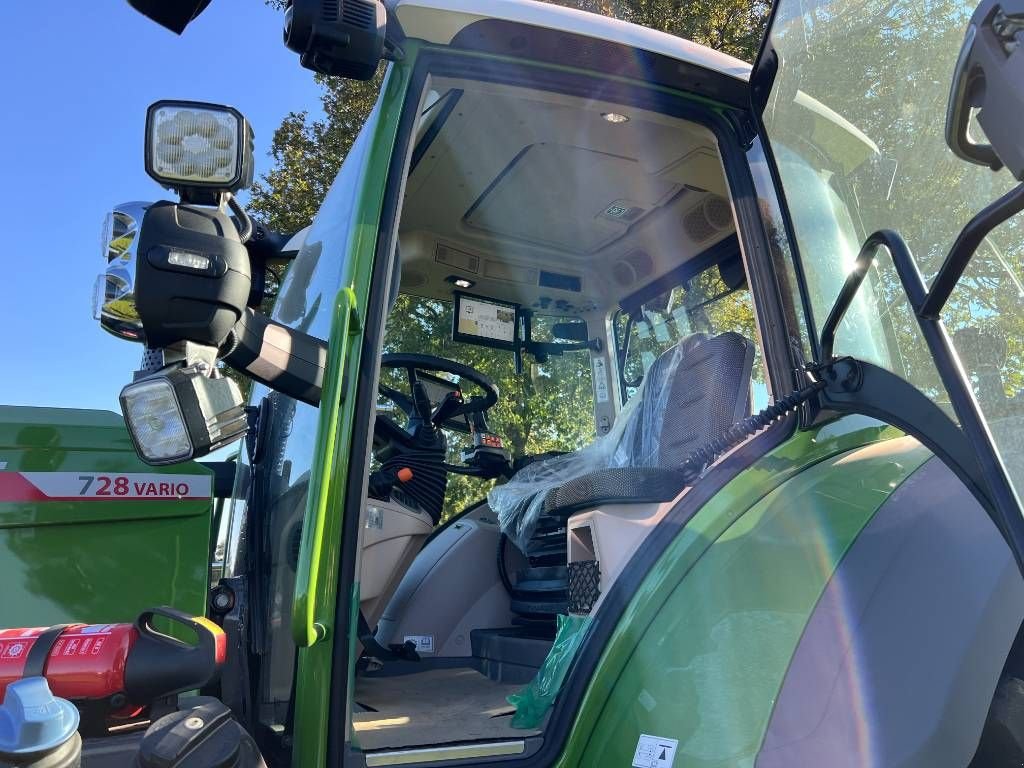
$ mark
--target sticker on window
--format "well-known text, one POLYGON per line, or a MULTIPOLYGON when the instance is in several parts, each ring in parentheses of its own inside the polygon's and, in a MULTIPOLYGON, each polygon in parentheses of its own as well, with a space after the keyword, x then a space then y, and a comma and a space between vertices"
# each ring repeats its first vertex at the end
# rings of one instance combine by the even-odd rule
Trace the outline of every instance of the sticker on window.
POLYGON ((690 334, 691 330, 687 311, 684 306, 680 306, 671 312, 676 324, 677 333, 680 337, 690 334))
POLYGON ((603 357, 594 357, 592 360, 593 380, 594 384, 595 396, 597 403, 604 403, 608 402, 609 396, 605 361, 603 357))
POLYGON ((631 768, 671 768, 678 745, 678 740, 644 734, 640 735, 631 768))

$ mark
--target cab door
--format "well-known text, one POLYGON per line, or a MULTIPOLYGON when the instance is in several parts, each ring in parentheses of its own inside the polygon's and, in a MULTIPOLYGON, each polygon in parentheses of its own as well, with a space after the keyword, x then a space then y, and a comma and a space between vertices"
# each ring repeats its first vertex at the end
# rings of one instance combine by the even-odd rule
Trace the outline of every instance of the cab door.
POLYGON ((247 638, 252 649, 248 673, 253 694, 252 729, 263 736, 265 752, 290 752, 292 765, 325 765, 331 709, 347 704, 330 696, 333 685, 343 689, 348 669, 335 669, 334 654, 349 644, 355 617, 347 609, 354 588, 341 555, 358 532, 358 504, 349 503, 365 494, 363 470, 372 408, 360 399, 375 395, 376 355, 377 338, 367 338, 368 328, 377 328, 385 311, 393 247, 390 213, 398 206, 390 172, 412 68, 396 63, 385 74, 379 99, 347 155, 281 286, 271 317, 278 323, 327 342, 327 362, 318 406, 260 386, 254 387, 252 403, 259 406, 258 422, 240 473, 243 492, 236 490, 227 571, 249 574, 247 638))
POLYGON ((1024 249, 1020 196, 1009 172, 967 162, 946 146, 947 104, 958 56, 975 6, 974 0, 777 0, 752 78, 752 107, 768 152, 769 171, 785 204, 787 230, 804 284, 801 299, 813 326, 811 354, 817 361, 852 356, 870 376, 844 394, 826 389, 826 404, 882 415, 918 437, 953 466, 986 507, 1021 564, 1024 560, 1024 528, 1019 501, 1024 483, 1024 249), (1000 224, 982 232, 975 214, 1007 194, 998 216, 987 216, 1000 224), (976 249, 963 249, 965 229, 979 241, 976 249), (834 305, 845 285, 848 303, 836 313, 834 305), (883 230, 866 248, 864 240, 883 230))

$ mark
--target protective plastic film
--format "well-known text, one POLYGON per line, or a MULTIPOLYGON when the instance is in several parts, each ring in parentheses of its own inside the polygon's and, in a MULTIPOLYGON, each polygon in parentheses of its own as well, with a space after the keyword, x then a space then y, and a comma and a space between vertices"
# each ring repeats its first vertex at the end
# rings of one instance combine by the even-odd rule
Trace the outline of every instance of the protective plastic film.
POLYGON ((525 553, 543 509, 545 497, 549 491, 573 479, 603 469, 624 467, 645 468, 661 466, 661 428, 676 372, 681 360, 707 338, 704 334, 692 334, 662 354, 650 368, 639 389, 622 410, 609 432, 578 451, 529 464, 522 469, 507 483, 491 490, 488 495, 489 505, 496 514, 502 531, 525 553))
POLYGON ((565 676, 581 644, 590 621, 590 616, 566 615, 561 614, 557 616, 558 626, 555 639, 551 650, 533 680, 520 691, 507 697, 507 701, 517 708, 511 722, 512 728, 523 729, 531 729, 538 726, 553 703, 564 681, 565 676))

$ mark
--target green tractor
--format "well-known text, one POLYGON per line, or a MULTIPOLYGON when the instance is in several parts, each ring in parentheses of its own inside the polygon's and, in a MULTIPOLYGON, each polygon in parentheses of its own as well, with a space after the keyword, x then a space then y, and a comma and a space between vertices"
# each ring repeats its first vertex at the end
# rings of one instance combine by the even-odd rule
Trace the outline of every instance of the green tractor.
MULTIPOLYGON (((252 181, 252 132, 240 111, 209 103, 159 101, 146 115, 146 171, 180 199, 119 205, 109 215, 97 311, 104 330, 144 346, 143 362, 120 395, 126 434, 144 467, 123 465, 125 497, 78 533, 44 511, 86 495, 84 463, 0 466, 2 572, 20 586, 0 611, 3 625, 118 621, 162 602, 139 618, 99 713, 93 696, 83 765, 460 766, 1015 766, 1024 761, 1024 522, 1018 494, 1024 478, 1024 233, 1017 213, 1023 208, 1024 8, 1016 1, 778 2, 754 67, 688 41, 587 13, 524 0, 289 0, 284 41, 310 70, 365 81, 384 67, 380 96, 310 227, 280 234, 252 221, 233 195, 252 181), (244 438, 221 526, 212 503, 175 490, 181 472, 211 481, 192 461, 244 438), (221 527, 225 552, 214 578, 206 566, 221 527), (63 489, 47 472, 75 475, 80 488, 63 489), (254 382, 247 405, 237 381, 254 382)), ((28 634, 43 650, 19 667, 82 707, 88 697, 59 675, 70 642, 98 629, 76 625, 28 634)), ((179 34, 206 2, 129 0, 136 8, 179 34)), ((41 456, 69 447, 53 430, 41 456)))

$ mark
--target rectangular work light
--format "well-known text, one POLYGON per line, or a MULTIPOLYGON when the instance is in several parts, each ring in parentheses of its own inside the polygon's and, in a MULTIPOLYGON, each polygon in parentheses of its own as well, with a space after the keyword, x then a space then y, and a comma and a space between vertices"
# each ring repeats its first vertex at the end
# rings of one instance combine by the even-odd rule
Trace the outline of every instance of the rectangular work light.
POLYGON ((130 384, 121 391, 120 402, 126 424, 138 454, 146 463, 157 466, 178 463, 203 456, 244 436, 247 429, 247 421, 241 394, 234 381, 224 376, 209 377, 203 364, 164 369, 130 384))
POLYGON ((145 133, 145 164, 147 173, 165 187, 177 191, 187 197, 190 191, 204 191, 208 193, 227 192, 233 193, 250 185, 253 177, 253 132, 250 125, 241 113, 231 107, 200 102, 162 100, 154 103, 148 108, 145 133))

